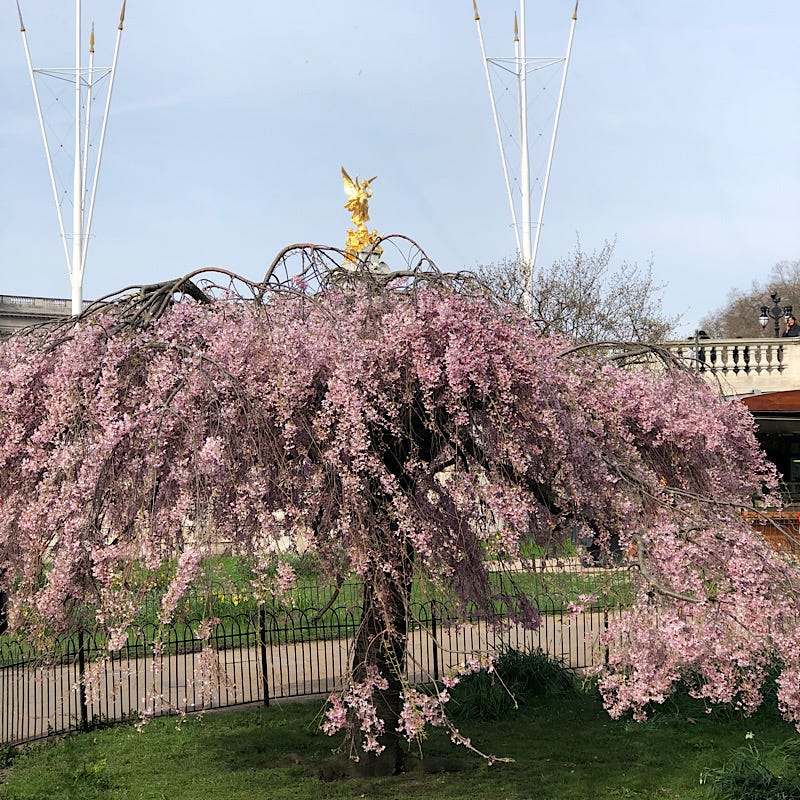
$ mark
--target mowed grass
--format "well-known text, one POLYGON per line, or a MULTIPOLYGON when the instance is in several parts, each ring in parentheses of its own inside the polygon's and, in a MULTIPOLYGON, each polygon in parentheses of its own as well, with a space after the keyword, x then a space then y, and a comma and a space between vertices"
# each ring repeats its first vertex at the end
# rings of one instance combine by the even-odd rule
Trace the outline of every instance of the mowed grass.
MULTIPOLYGON (((645 724, 610 720, 594 693, 581 693, 571 696, 558 695, 535 700, 497 722, 464 722, 460 728, 483 752, 513 758, 515 762, 490 765, 464 749, 453 746, 442 732, 436 730, 424 744, 426 757, 446 757, 464 770, 436 773, 414 770, 393 778, 324 780, 315 774, 338 741, 316 732, 320 702, 276 704, 269 708, 210 714, 179 723, 173 718, 154 720, 140 734, 130 725, 99 730, 28 748, 17 754, 0 778, 0 797, 4 800, 112 800, 218 800, 358 798, 446 800, 481 798, 496 800, 604 800, 612 798, 709 798, 708 786, 700 782, 704 771, 722 766, 733 750, 750 743, 766 750, 797 734, 769 710, 747 720, 732 712, 706 713, 700 705, 688 700, 665 705, 645 724)), ((412 748, 408 759, 417 759, 417 751, 412 748)))

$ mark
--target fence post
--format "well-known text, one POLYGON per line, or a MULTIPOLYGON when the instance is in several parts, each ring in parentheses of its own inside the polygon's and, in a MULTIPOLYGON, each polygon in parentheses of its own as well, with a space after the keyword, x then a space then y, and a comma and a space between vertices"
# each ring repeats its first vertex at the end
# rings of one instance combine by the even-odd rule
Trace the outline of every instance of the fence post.
POLYGON ((78 645, 78 660, 79 682, 79 696, 80 712, 81 728, 86 731, 89 725, 88 716, 88 711, 85 682, 85 667, 84 638, 83 631, 79 630, 77 635, 78 645))
MULTIPOLYGON (((4 587, 0 587, 0 635, 4 634, 7 630, 8 616, 7 610, 8 600, 8 596, 4 587)), ((6 572, 6 568, 0 568, 0 581, 4 580, 6 572)))
POLYGON ((438 640, 437 633, 436 610, 436 601, 431 599, 431 631, 433 643, 433 674, 434 680, 439 680, 439 663, 438 640))
POLYGON ((259 607, 259 641, 262 681, 263 705, 268 708, 270 702, 269 693, 269 684, 267 671, 268 667, 267 649, 266 611, 263 602, 259 607))

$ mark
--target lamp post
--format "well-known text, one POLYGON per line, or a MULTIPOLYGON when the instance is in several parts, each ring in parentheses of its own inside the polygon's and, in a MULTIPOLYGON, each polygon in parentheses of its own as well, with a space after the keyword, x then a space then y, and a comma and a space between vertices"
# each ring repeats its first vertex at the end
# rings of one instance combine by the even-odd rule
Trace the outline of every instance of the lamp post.
POLYGON ((694 333, 694 341, 695 345, 694 358, 698 371, 705 371, 705 349, 700 346, 701 340, 706 340, 711 339, 704 329, 696 329, 694 333))
POLYGON ((759 318, 761 326, 765 329, 770 318, 774 321, 774 326, 775 338, 780 337, 779 321, 781 317, 788 318, 792 313, 792 306, 788 305, 781 307, 780 304, 781 299, 779 295, 773 292, 769 298, 773 301, 773 305, 770 309, 767 305, 761 306, 759 318))

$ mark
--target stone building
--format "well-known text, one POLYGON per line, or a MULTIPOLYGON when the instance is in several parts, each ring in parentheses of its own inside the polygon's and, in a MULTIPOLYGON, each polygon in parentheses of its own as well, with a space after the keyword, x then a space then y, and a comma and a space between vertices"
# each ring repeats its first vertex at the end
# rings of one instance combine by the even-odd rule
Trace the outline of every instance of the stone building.
POLYGON ((69 317, 71 313, 71 302, 67 299, 45 298, 8 295, 0 295, 0 337, 5 337, 17 330, 54 319, 69 317))

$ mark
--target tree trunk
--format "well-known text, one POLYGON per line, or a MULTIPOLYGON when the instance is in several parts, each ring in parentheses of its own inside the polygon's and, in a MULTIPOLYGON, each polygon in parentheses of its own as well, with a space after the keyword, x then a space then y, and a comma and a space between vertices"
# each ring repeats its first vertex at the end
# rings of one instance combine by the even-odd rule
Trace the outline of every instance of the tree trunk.
POLYGON ((408 574, 398 581, 382 575, 380 590, 373 581, 365 581, 363 594, 362 621, 356 637, 353 655, 353 681, 362 682, 371 668, 377 669, 388 684, 385 690, 375 690, 373 698, 378 718, 383 721, 384 730, 377 740, 384 749, 377 757, 374 752, 364 750, 364 736, 354 719, 345 744, 351 755, 359 758, 353 766, 354 774, 369 776, 383 776, 399 773, 403 766, 403 752, 397 727, 402 708, 401 693, 404 680, 407 647, 408 613, 411 591, 411 569, 409 565, 408 574))
MULTIPOLYGON (((391 499, 384 496, 379 485, 373 486, 374 548, 373 573, 364 579, 361 624, 357 633, 353 652, 352 680, 361 683, 374 668, 388 683, 385 690, 375 690, 373 697, 377 716, 383 723, 383 734, 377 739, 383 749, 379 755, 364 750, 365 738, 353 713, 345 747, 351 756, 358 759, 353 766, 353 773, 363 775, 388 775, 400 773, 403 766, 403 752, 397 727, 402 709, 401 693, 404 682, 408 637, 408 623, 415 556, 413 546, 402 536, 388 511, 391 499), (394 572, 388 573, 383 568, 384 563, 392 565, 394 572)), ((387 471, 396 477, 406 496, 413 498, 416 490, 415 482, 406 472, 405 463, 410 453, 416 451, 430 460, 432 444, 422 403, 418 400, 409 419, 407 436, 396 437, 385 430, 373 432, 373 443, 380 452, 387 471)))

